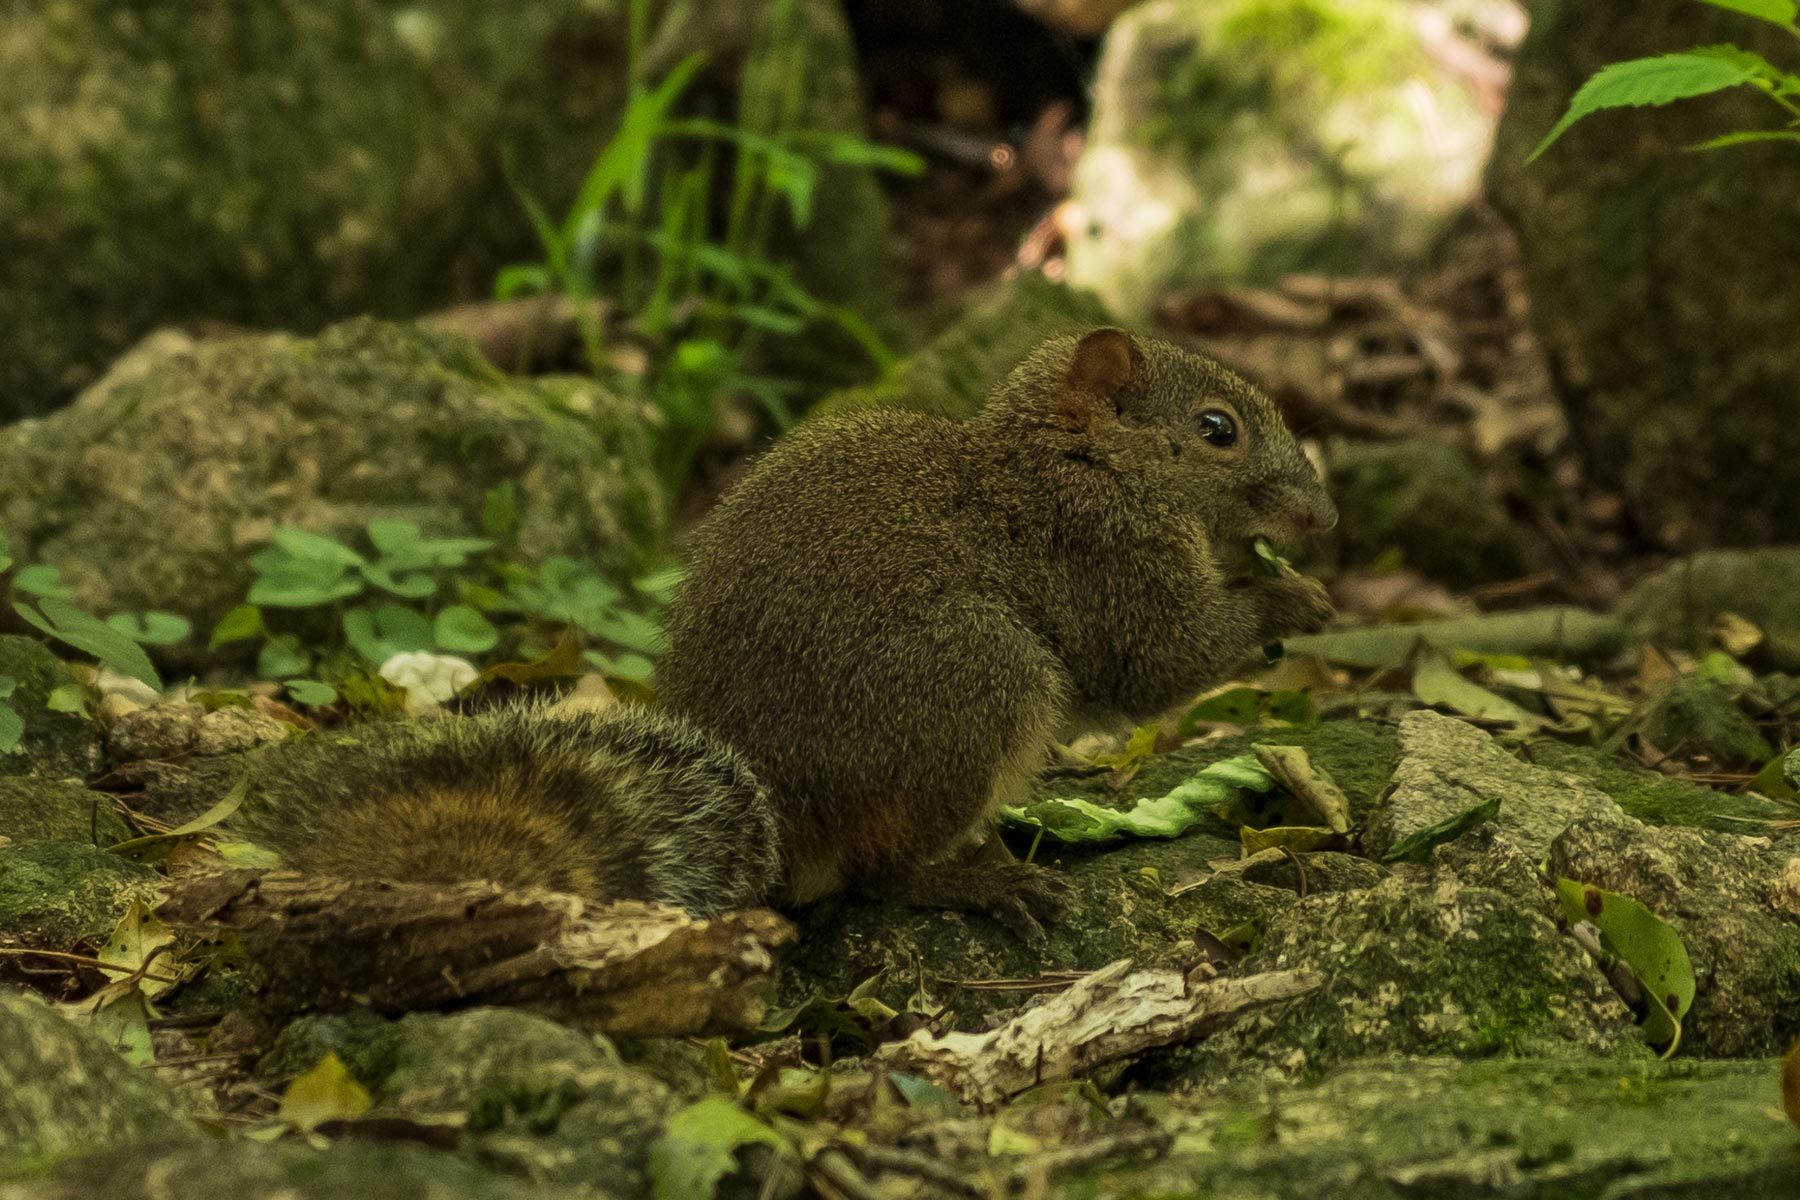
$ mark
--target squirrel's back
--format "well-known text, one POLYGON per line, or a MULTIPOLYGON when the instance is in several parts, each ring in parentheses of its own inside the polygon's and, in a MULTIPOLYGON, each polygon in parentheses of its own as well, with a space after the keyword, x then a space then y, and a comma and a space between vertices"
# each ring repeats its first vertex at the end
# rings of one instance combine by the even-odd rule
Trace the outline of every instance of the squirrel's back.
POLYGON ((341 735, 321 735, 269 748, 252 767, 249 791, 230 827, 299 870, 341 876, 436 883, 480 879, 568 892, 595 900, 631 899, 667 902, 700 916, 768 901, 780 871, 773 811, 764 788, 739 757, 721 742, 686 724, 635 706, 566 714, 540 706, 500 707, 481 714, 363 724, 341 735))

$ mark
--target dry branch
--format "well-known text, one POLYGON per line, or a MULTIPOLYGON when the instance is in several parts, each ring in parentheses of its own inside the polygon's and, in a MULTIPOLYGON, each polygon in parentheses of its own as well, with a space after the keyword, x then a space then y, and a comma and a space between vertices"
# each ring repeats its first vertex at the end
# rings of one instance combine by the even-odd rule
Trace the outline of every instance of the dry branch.
POLYGON ((979 1034, 952 1033, 935 1038, 926 1030, 880 1048, 877 1058, 887 1066, 920 1074, 958 1094, 964 1101, 990 1107, 1043 1081, 1071 1077, 1149 1049, 1191 1040, 1229 1024, 1251 1010, 1312 991, 1323 979, 1317 972, 1287 971, 1190 984, 1180 972, 1161 970, 1130 972, 1130 960, 1119 960, 993 1031, 979 1034))
POLYGON ((478 883, 439 885, 331 878, 280 871, 237 871, 182 878, 160 910, 163 917, 209 935, 234 934, 263 975, 265 1001, 278 1012, 332 1011, 363 1004, 392 1013, 476 1003, 519 1006, 609 1034, 707 1035, 752 1030, 761 1020, 774 976, 777 950, 795 937, 793 927, 776 913, 752 909, 701 922, 673 908, 630 901, 597 908, 562 893, 478 883))

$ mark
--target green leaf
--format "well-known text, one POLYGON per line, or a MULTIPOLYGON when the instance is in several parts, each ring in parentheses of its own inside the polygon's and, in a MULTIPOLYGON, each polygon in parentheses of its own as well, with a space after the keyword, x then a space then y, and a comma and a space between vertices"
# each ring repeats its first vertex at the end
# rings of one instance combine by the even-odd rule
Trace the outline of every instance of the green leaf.
POLYGON ((397 575, 390 570, 390 564, 383 562, 368 565, 360 569, 360 574, 377 587, 394 595, 409 599, 423 599, 434 595, 438 590, 438 582, 428 574, 420 573, 397 575))
POLYGON ((61 598, 47 596, 40 599, 38 610, 18 602, 14 604, 15 611, 29 623, 51 636, 94 656, 106 665, 160 692, 162 686, 153 666, 139 645, 104 622, 83 612, 61 598))
POLYGON ((262 610, 254 604, 243 604, 232 609, 223 616, 215 626, 209 640, 209 649, 216 649, 224 645, 261 636, 265 630, 262 610))
POLYGON ((1792 27, 1800 13, 1794 0, 1702 0, 1700 1, 1718 8, 1743 14, 1784 27, 1792 27))
POLYGON ((618 131, 595 160, 560 231, 564 245, 574 241, 578 227, 589 214, 597 214, 616 194, 622 198, 626 211, 635 214, 641 207, 651 146, 670 108, 683 94, 706 60, 698 51, 684 58, 657 87, 630 102, 618 131))
POLYGON ((50 711, 73 714, 85 714, 88 706, 88 697, 86 688, 81 683, 69 683, 54 688, 46 698, 45 707, 50 711))
POLYGON ((790 1152, 786 1142, 774 1130, 727 1099, 713 1095, 677 1111, 665 1123, 663 1134, 650 1148, 648 1167, 655 1200, 705 1200, 715 1195, 719 1181, 736 1169, 735 1151, 747 1145, 768 1144, 785 1154, 790 1152))
POLYGON ((1382 862, 1423 862, 1435 846, 1455 839, 1463 833, 1497 817, 1501 802, 1499 797, 1492 797, 1444 821, 1413 833, 1394 843, 1382 858, 1382 862))
POLYGON ((1665 1055, 1672 1053, 1680 1037, 1680 1021, 1692 1004, 1696 989, 1692 968, 1685 947, 1673 929, 1635 899, 1566 878, 1559 878, 1554 886, 1565 916, 1572 922, 1590 920, 1601 932, 1604 944, 1630 966, 1643 985, 1646 998, 1652 1003, 1644 1034, 1653 1045, 1666 1046, 1665 1055))
POLYGON ((93 1031, 122 1055, 127 1062, 136 1067, 148 1067, 156 1062, 146 997, 139 988, 131 988, 108 999, 87 1020, 93 1031))
POLYGON ((647 655, 658 655, 664 647, 662 627, 658 622, 636 613, 615 610, 586 625, 590 632, 624 649, 647 655))
POLYGON ((555 281, 550 269, 542 264, 513 264, 504 267, 497 273, 494 286, 494 299, 502 301, 526 296, 539 295, 555 291, 555 281))
POLYGON ((1446 708, 1464 717, 1508 723, 1524 729, 1540 729, 1547 723, 1545 719, 1463 677, 1441 655, 1430 653, 1421 656, 1415 668, 1413 679, 1413 692, 1423 704, 1446 708))
POLYGON ((1241 789, 1264 793, 1274 786, 1274 780, 1253 756, 1248 754, 1211 764, 1160 797, 1140 799, 1131 810, 1121 811, 1080 799, 1053 799, 1021 807, 1003 807, 1000 817, 1005 824, 1038 830, 1064 843, 1104 842, 1121 837, 1175 837, 1202 820, 1215 807, 1234 798, 1241 789))
POLYGON ((108 847, 109 852, 134 861, 159 862, 180 845, 197 840, 236 812, 247 795, 250 781, 246 773, 222 799, 198 817, 168 832, 130 839, 108 847))
POLYGON ((487 491, 484 495, 482 517, 482 527, 491 538, 507 538, 518 530, 522 519, 518 485, 513 480, 506 480, 487 491))
POLYGON ((437 615, 433 627, 433 640, 439 649, 461 653, 483 653, 493 648, 499 640, 498 631, 478 610, 464 605, 454 605, 444 609, 437 615))
POLYGON ((263 647, 258 656, 257 673, 262 679, 277 680, 302 674, 312 668, 313 656, 296 635, 284 634, 271 638, 263 647))
POLYGON ((36 564, 19 568, 12 578, 12 587, 15 592, 22 592, 40 597, 71 598, 74 592, 62 582, 58 568, 47 565, 36 564))
POLYGON ((0 701, 8 700, 16 691, 17 682, 14 677, 6 675, 0 675, 0 701))
POLYGON ((360 566, 365 560, 363 556, 338 540, 290 527, 277 527, 272 534, 273 544, 291 558, 298 560, 335 563, 348 567, 360 566))
POLYGON ((355 1119, 372 1106, 371 1094, 352 1077, 335 1052, 331 1052, 311 1070, 295 1079, 282 1094, 278 1115, 283 1122, 303 1132, 309 1132, 327 1121, 355 1119))
POLYGON ((270 550, 251 557, 250 566, 259 574, 246 597, 251 604, 290 608, 305 608, 325 605, 360 594, 364 587, 360 580, 347 575, 352 565, 326 559, 305 559, 291 557, 279 550, 270 550))
POLYGON ((1725 134, 1685 148, 1692 151, 1715 150, 1753 143, 1772 141, 1791 141, 1800 142, 1800 131, 1784 130, 1771 130, 1767 131, 1742 131, 1725 134))
POLYGON ((311 707, 322 707, 335 703, 338 698, 338 691, 330 685, 312 679, 286 679, 283 684, 289 696, 297 703, 311 707))
POLYGON ((1731 61, 1714 54, 1687 52, 1613 63, 1603 68, 1580 87, 1565 114, 1530 154, 1526 162, 1534 161, 1577 121, 1602 109, 1662 105, 1681 99, 1717 92, 1742 84, 1756 74, 1755 68, 1740 61, 1731 61))
POLYGON ((342 626, 350 646, 372 664, 378 666, 397 654, 426 651, 432 647, 434 634, 432 622, 421 613, 395 605, 383 605, 376 609, 364 607, 345 611, 342 626))
POLYGON ((14 560, 11 556, 10 541, 4 534, 0 532, 0 572, 4 572, 12 566, 14 560))
POLYGON ((0 699, 0 754, 14 753, 20 749, 25 729, 23 717, 6 701, 0 699))
POLYGON ((105 623, 132 641, 142 644, 161 646, 173 645, 183 641, 192 633, 192 623, 182 616, 166 612, 153 611, 140 614, 122 613, 109 617, 105 623))

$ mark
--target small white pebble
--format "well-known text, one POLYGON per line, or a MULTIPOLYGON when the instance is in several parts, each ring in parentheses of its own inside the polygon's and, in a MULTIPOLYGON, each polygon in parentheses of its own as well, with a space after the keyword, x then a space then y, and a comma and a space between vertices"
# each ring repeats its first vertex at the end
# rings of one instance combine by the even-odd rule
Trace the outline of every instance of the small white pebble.
POLYGON ((380 666, 378 673, 381 678, 406 691, 406 705, 409 712, 424 712, 437 708, 475 680, 479 673, 474 666, 461 658, 424 652, 396 654, 380 666))

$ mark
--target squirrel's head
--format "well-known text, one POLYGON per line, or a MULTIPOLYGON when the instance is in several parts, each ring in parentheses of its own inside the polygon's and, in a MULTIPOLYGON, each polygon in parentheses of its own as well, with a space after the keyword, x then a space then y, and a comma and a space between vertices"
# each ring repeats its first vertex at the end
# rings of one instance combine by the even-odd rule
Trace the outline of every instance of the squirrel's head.
POLYGON ((1040 346, 990 402, 991 418, 1029 429, 1036 440, 1053 445, 1063 458, 1126 476, 1159 503, 1167 503, 1199 521, 1220 542, 1245 551, 1257 536, 1284 543, 1333 528, 1338 515, 1316 472, 1271 400, 1241 377, 1209 358, 1158 340, 1136 337, 1115 328, 1099 328, 1080 337, 1054 338, 1040 346))

